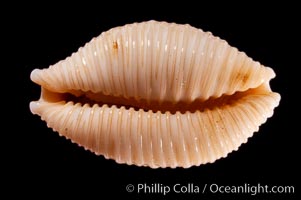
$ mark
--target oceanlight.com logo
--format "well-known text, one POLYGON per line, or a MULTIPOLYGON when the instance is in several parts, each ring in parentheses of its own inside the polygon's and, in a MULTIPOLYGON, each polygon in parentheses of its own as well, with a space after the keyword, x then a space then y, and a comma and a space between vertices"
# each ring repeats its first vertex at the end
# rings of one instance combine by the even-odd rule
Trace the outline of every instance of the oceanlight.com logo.
POLYGON ((260 194, 292 194, 296 191, 294 186, 286 186, 276 185, 278 186, 263 185, 259 183, 255 185, 252 185, 247 183, 240 185, 220 185, 215 183, 209 184, 199 184, 191 183, 183 184, 177 183, 173 185, 168 185, 160 183, 154 183, 150 184, 144 183, 139 183, 135 185, 133 184, 128 184, 126 187, 126 191, 130 193, 145 194, 159 194, 166 195, 172 193, 179 194, 179 193, 183 194, 187 193, 188 194, 203 194, 207 193, 216 194, 249 194, 253 196, 260 194))

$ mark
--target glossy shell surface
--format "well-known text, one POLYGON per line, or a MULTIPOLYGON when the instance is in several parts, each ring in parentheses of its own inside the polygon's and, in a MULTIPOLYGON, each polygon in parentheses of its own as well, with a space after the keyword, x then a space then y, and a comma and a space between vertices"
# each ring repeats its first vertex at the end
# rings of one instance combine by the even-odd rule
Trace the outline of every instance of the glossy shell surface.
POLYGON ((31 112, 40 116, 54 131, 91 151, 121 163, 131 164, 155 168, 162 167, 189 167, 215 161, 220 158, 235 150, 258 130, 260 125, 273 115, 273 109, 279 105, 280 95, 271 91, 269 81, 276 76, 272 69, 252 60, 244 53, 231 46, 225 41, 208 33, 190 26, 164 22, 148 21, 149 22, 136 23, 114 28, 93 39, 83 47, 69 57, 45 69, 35 69, 31 74, 31 80, 41 86, 41 96, 39 100, 31 102, 30 106, 31 112))

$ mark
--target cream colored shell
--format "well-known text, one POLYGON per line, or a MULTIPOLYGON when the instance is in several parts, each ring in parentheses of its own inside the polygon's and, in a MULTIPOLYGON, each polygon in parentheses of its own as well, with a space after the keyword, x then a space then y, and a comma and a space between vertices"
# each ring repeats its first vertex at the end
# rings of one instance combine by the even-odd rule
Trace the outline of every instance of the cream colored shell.
POLYGON ((149 21, 114 28, 101 34, 69 57, 46 69, 40 70, 36 69, 31 74, 31 79, 42 87, 41 98, 37 101, 31 102, 30 107, 32 113, 40 115, 42 119, 46 121, 48 126, 74 142, 96 153, 115 160, 119 163, 124 163, 155 168, 162 167, 189 167, 215 161, 220 158, 235 150, 258 130, 260 125, 273 115, 273 110, 280 102, 280 95, 271 91, 268 83, 275 75, 272 69, 261 65, 220 39, 207 32, 189 26, 163 22, 149 21))

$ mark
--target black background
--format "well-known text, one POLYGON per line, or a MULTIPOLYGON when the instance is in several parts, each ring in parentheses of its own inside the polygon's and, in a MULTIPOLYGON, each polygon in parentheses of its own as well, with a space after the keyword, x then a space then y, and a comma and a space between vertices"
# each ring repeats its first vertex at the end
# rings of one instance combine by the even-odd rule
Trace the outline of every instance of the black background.
MULTIPOLYGON (((298 150, 299 141, 296 136, 301 132, 293 121, 292 111, 297 111, 292 101, 294 97, 292 70, 296 66, 293 47, 297 45, 295 28, 298 22, 291 6, 279 6, 280 9, 247 4, 230 10, 220 5, 221 11, 216 9, 215 5, 201 7, 197 5, 190 5, 190 8, 174 9, 170 7, 159 9, 159 5, 148 11, 143 10, 147 3, 143 8, 119 11, 115 8, 123 5, 99 6, 91 4, 77 9, 63 8, 58 5, 51 6, 46 4, 37 8, 25 9, 18 13, 18 17, 9 22, 8 30, 11 38, 10 42, 13 50, 9 52, 14 58, 9 62, 18 80, 18 98, 16 98, 18 109, 18 115, 22 117, 22 123, 11 126, 8 143, 11 147, 7 151, 8 162, 9 186, 16 188, 29 187, 21 194, 30 196, 37 195, 36 190, 47 196, 52 195, 58 197, 63 193, 71 196, 76 195, 96 195, 98 199, 112 198, 118 194, 122 194, 124 198, 139 199, 147 196, 143 194, 127 193, 125 189, 126 184, 151 183, 159 183, 168 185, 193 183, 199 185, 215 183, 223 185, 259 184, 278 185, 295 185, 295 193, 298 193, 297 180, 299 176, 299 166, 296 161, 300 161, 298 150), (29 110, 29 102, 39 98, 40 88, 29 80, 30 72, 36 68, 45 68, 65 58, 102 32, 114 27, 129 23, 145 21, 152 19, 180 23, 187 23, 195 27, 200 28, 224 39, 231 45, 247 53, 247 55, 267 66, 273 68, 277 76, 271 82, 272 90, 280 93, 282 98, 280 104, 275 113, 246 144, 242 145, 237 152, 231 153, 227 158, 218 160, 214 163, 186 169, 152 169, 144 167, 121 165, 88 152, 55 133, 37 116, 32 115, 29 110)), ((189 194, 186 198, 207 199, 206 197, 222 198, 222 194, 189 194)), ((289 199, 297 196, 290 194, 279 194, 275 195, 256 195, 256 199, 268 197, 272 198, 289 199)), ((236 198, 253 198, 249 195, 225 195, 236 198)), ((160 199, 167 198, 157 193, 156 198, 160 199)), ((176 199, 185 198, 184 195, 175 195, 176 199)))

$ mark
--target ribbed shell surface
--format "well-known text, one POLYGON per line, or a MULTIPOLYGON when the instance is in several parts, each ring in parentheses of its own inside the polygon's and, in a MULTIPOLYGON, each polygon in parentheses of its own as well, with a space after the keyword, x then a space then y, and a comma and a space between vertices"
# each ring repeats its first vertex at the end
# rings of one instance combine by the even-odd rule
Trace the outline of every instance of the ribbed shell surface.
POLYGON ((200 30, 187 25, 160 23, 151 20, 150 22, 133 24, 115 28, 101 34, 70 57, 43 71, 38 73, 33 72, 34 80, 50 90, 61 92, 71 92, 75 90, 99 92, 116 96, 132 97, 139 99, 176 102, 181 101, 191 102, 196 99, 206 100, 210 97, 219 97, 223 94, 232 94, 238 91, 244 91, 250 88, 254 88, 276 76, 271 69, 261 65, 229 45, 224 41, 200 30))
POLYGON ((119 163, 124 163, 155 168, 160 167, 188 167, 214 161, 235 150, 258 130, 260 125, 265 122, 268 117, 272 116, 274 108, 279 104, 280 95, 271 91, 269 87, 269 82, 275 75, 272 69, 261 65, 220 39, 211 34, 187 25, 180 25, 172 23, 149 21, 150 22, 137 23, 115 28, 101 34, 69 57, 46 69, 33 71, 31 75, 32 80, 42 86, 42 94, 39 101, 31 103, 31 111, 41 116, 51 128, 80 145, 96 153, 115 160, 119 163), (116 106, 83 104, 65 100, 53 101, 44 94, 49 93, 70 93, 76 96, 80 96, 86 93, 89 98, 96 100, 99 92, 101 99, 104 95, 140 101, 164 103, 169 102, 176 104, 180 102, 190 103, 197 100, 204 102, 212 98, 217 99, 224 95, 230 96, 241 92, 246 94, 227 103, 199 110, 174 113, 130 108, 122 106, 116 106))

